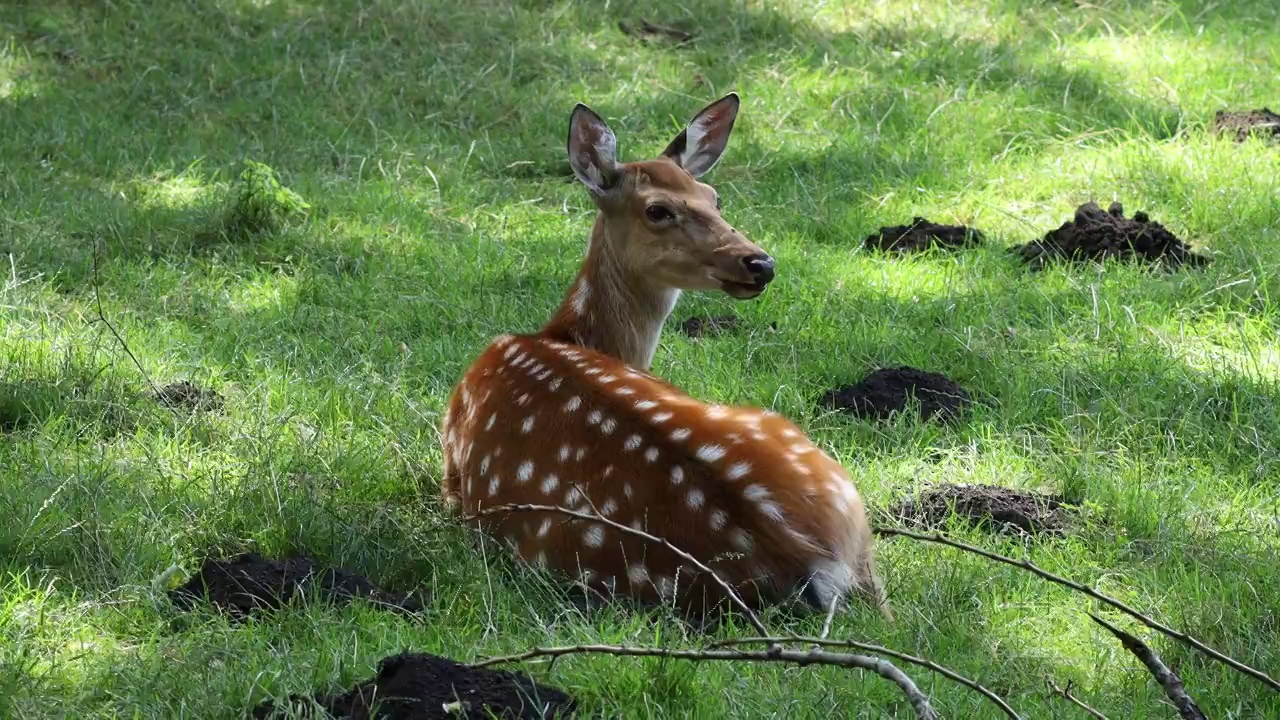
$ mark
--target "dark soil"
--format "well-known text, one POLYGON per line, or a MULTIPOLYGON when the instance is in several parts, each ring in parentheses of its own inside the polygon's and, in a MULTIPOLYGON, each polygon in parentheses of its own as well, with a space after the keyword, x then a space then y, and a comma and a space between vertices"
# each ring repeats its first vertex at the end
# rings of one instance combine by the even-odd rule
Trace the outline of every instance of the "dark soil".
POLYGON ((924 251, 931 248, 957 249, 977 245, 985 241, 985 237, 981 231, 963 226, 937 224, 920 217, 914 217, 910 225, 882 227, 877 233, 868 236, 865 240, 865 245, 869 250, 892 251, 903 253, 924 251))
POLYGON ((921 418, 925 420, 938 419, 946 421, 958 418, 971 402, 970 395, 956 383, 941 375, 905 366, 875 370, 856 384, 829 389, 819 401, 821 407, 850 413, 862 418, 883 420, 898 412, 906 410, 912 397, 918 402, 921 418))
POLYGON ((1243 142, 1252 137, 1280 141, 1280 114, 1275 113, 1264 107, 1254 111, 1238 112, 1217 111, 1212 128, 1219 134, 1231 136, 1238 142, 1243 142))
POLYGON ((161 387, 155 397, 157 401, 161 404, 174 409, 181 409, 193 412, 199 410, 210 411, 220 409, 223 405, 223 398, 214 390, 200 387, 188 381, 180 381, 161 387))
MULTIPOLYGON (((680 331, 691 338, 700 338, 706 336, 716 336, 734 331, 740 328, 740 321, 738 317, 730 315, 691 317, 682 322, 679 326, 680 331)), ((771 322, 768 326, 769 331, 777 332, 777 322, 771 322)))
POLYGON ((235 618, 241 619, 256 611, 279 608, 296 600, 324 601, 339 604, 346 604, 357 598, 404 612, 417 612, 422 610, 421 602, 412 594, 394 595, 383 590, 365 578, 334 568, 323 567, 303 556, 277 561, 263 558, 256 553, 248 552, 226 559, 207 559, 197 574, 186 583, 169 593, 172 602, 181 609, 192 610, 202 598, 235 618))
POLYGON ((997 531, 1018 532, 1029 534, 1060 533, 1066 530, 1073 514, 1060 497, 987 485, 963 485, 942 485, 929 489, 915 498, 905 500, 890 512, 897 517, 927 528, 940 528, 953 513, 980 526, 987 526, 997 531))
POLYGON ((645 41, 658 40, 669 40, 678 45, 687 43, 695 38, 695 34, 675 27, 656 24, 641 17, 638 25, 632 25, 624 21, 619 22, 619 29, 624 33, 645 41))
POLYGON ((1113 202, 1105 212, 1093 201, 1078 207, 1073 219, 1045 235, 1042 239, 1009 249, 1034 267, 1039 268, 1053 260, 1062 259, 1076 262, 1099 261, 1109 258, 1146 261, 1172 267, 1188 264, 1197 266, 1207 264, 1211 259, 1192 252, 1190 247, 1159 223, 1151 220, 1145 212, 1138 211, 1132 218, 1125 218, 1120 202, 1113 202))
POLYGON ((739 320, 736 316, 724 315, 725 316, 691 317, 685 320, 680 326, 681 331, 686 335, 692 338, 696 338, 719 335, 736 329, 739 325, 739 320))
MULTIPOLYGON (((332 696, 318 696, 313 699, 333 717, 364 720, 375 717, 393 720, 453 720, 459 718, 566 718, 575 715, 576 701, 561 690, 536 683, 529 677, 509 672, 471 667, 446 658, 418 653, 403 653, 380 660, 375 678, 357 684, 348 692, 332 696)), ((262 719, 284 714, 283 709, 265 702, 255 710, 254 717, 262 719)), ((289 702, 295 711, 304 713, 311 708, 307 698, 291 696, 289 702)))

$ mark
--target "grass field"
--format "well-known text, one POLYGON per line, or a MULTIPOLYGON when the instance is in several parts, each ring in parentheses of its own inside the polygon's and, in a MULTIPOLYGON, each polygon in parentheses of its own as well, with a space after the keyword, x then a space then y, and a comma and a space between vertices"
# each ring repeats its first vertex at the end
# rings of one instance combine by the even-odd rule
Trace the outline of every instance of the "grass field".
MULTIPOLYGON (((585 617, 541 578, 498 557, 482 557, 439 507, 439 416, 451 385, 494 334, 535 330, 559 301, 580 261, 593 214, 585 190, 565 180, 564 139, 572 103, 585 100, 615 128, 624 161, 654 155, 697 108, 733 89, 744 105, 726 157, 707 178, 721 193, 727 218, 778 258, 778 280, 756 301, 687 294, 672 320, 698 313, 739 314, 746 332, 693 341, 667 328, 653 369, 703 399, 770 407, 792 417, 849 469, 875 513, 932 482, 980 482, 1057 492, 1090 508, 1089 521, 1065 538, 1018 541, 955 526, 956 536, 1093 585, 1275 676, 1280 660, 1280 150, 1255 141, 1236 145, 1207 131, 1215 110, 1280 105, 1280 10, 1269 0, 822 2, 812 0, 628 3, 413 0, 58 0, 0 5, 0 661, 0 717, 238 717, 267 698, 347 686, 370 675, 377 659, 409 648, 471 660, 533 646, 585 641, 691 645, 701 640, 678 622, 614 610, 585 617), (292 609, 238 627, 212 612, 177 614, 152 581, 174 563, 190 574, 208 552, 245 549, 276 555, 301 550, 397 589, 429 589, 429 610, 415 620, 364 607, 292 609), (1205 270, 1162 272, 1115 264, 1027 272, 1004 249, 1053 229, 1087 199, 1145 211, 1216 259, 1205 270), (942 372, 992 401, 952 428, 906 420, 877 425, 816 412, 816 397, 884 362, 942 372), (916 215, 983 228, 992 240, 974 251, 896 260, 861 250, 864 235, 916 215), (226 210, 244 160, 266 162, 310 209, 260 233, 227 223, 226 210), (177 414, 150 400, 148 382, 99 320, 92 280, 98 246, 101 308, 157 385, 187 378, 225 397, 221 413, 177 414), (617 28, 641 16, 699 31, 688 47, 638 41, 617 28)), ((1175 716, 1146 671, 1083 613, 1096 604, 1016 570, 943 548, 892 539, 879 550, 898 623, 858 606, 832 632, 926 656, 985 682, 1029 718, 1084 717, 1045 689, 1049 677, 1115 719, 1175 716)), ((572 656, 533 672, 608 717, 903 717, 910 712, 894 686, 863 672, 572 656)), ((1280 694, 1121 618, 1177 669, 1211 718, 1280 718, 1280 694)), ((948 718, 995 717, 979 695, 916 668, 907 669, 948 718)), ((821 617, 791 628, 815 634, 821 617)))

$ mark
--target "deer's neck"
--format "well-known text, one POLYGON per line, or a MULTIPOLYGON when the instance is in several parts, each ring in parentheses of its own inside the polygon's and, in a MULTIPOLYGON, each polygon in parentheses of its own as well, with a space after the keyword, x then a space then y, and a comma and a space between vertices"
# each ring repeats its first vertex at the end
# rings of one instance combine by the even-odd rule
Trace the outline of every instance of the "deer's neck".
POLYGON ((617 257, 617 241, 625 241, 623 237, 609 237, 620 230, 611 228, 602 214, 596 217, 585 262, 558 311, 543 329, 541 334, 611 355, 638 369, 649 370, 663 324, 677 302, 680 292, 674 289, 658 287, 647 280, 627 271, 617 257))

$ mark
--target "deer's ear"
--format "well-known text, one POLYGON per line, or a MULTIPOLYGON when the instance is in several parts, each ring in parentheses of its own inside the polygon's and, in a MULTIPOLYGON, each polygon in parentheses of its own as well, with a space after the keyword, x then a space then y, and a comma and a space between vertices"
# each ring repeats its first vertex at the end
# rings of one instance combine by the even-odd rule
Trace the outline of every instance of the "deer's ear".
POLYGON ((675 162, 696 178, 708 172, 718 161, 726 148, 740 105, 737 93, 731 93, 702 109, 667 147, 662 154, 675 162))
POLYGON ((575 175, 589 190, 593 195, 602 196, 614 187, 619 176, 616 158, 616 137, 602 118, 584 104, 578 103, 571 114, 567 150, 571 167, 575 175))

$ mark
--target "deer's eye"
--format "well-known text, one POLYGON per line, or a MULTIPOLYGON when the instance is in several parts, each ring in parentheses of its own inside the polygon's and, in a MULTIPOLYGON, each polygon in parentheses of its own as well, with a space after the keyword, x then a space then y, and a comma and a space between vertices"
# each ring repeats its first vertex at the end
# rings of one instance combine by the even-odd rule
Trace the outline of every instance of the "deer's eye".
POLYGON ((656 223, 662 223, 674 219, 674 213, 668 208, 662 205, 654 204, 646 207, 645 214, 649 221, 656 223))

